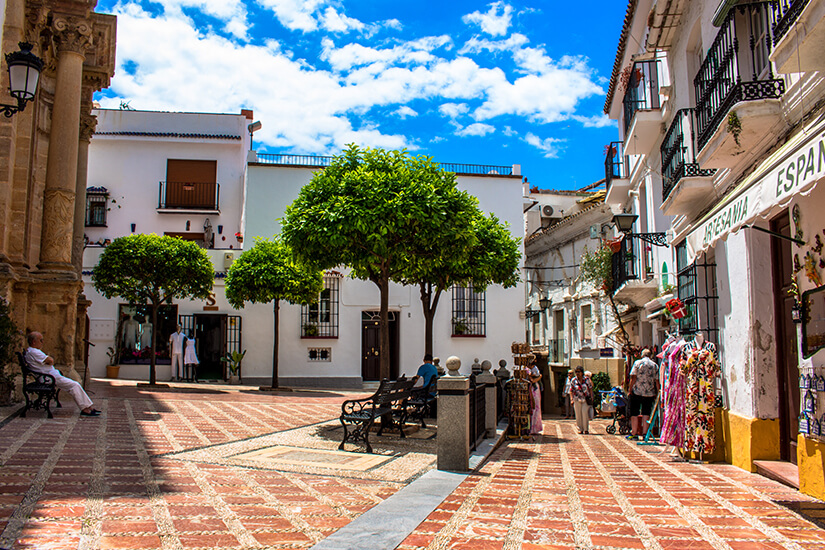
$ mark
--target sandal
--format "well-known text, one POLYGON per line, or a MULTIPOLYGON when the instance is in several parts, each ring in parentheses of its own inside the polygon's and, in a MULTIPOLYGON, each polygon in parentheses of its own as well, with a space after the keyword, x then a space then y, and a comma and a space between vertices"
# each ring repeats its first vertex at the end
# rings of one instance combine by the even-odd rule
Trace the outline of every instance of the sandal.
POLYGON ((100 416, 101 412, 95 409, 91 410, 93 411, 86 412, 82 411, 80 412, 80 416, 95 417, 100 416))

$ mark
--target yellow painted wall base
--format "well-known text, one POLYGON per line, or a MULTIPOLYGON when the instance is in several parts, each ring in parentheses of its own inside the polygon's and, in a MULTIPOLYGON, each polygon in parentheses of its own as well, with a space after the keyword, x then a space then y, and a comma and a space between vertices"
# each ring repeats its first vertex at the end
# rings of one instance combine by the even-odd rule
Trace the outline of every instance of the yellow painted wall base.
POLYGON ((727 410, 722 410, 722 429, 717 431, 717 444, 721 445, 718 440, 719 436, 723 436, 725 452, 725 461, 748 471, 755 472, 756 468, 753 463, 756 460, 780 460, 780 428, 778 419, 768 419, 748 418, 737 415, 727 410))
POLYGON ((820 441, 808 438, 801 434, 798 437, 797 457, 798 463, 800 490, 801 492, 822 500, 825 499, 825 443, 820 441))

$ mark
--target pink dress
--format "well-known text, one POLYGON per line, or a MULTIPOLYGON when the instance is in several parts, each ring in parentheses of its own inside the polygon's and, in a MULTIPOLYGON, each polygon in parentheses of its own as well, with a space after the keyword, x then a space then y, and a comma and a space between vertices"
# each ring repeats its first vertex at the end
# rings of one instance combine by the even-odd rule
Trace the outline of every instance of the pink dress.
MULTIPOLYGON (((541 410, 541 395, 538 383, 530 383, 530 391, 533 398, 534 406, 531 413, 531 434, 542 434, 543 428, 541 410)), ((540 372, 538 368, 534 366, 529 373, 533 376, 539 376, 540 372)))
POLYGON ((660 438, 660 442, 678 447, 682 447, 685 430, 685 412, 686 402, 685 398, 686 388, 686 377, 681 365, 684 359, 680 357, 681 347, 677 345, 672 352, 668 353, 670 360, 670 368, 667 388, 665 398, 665 409, 664 422, 660 438))

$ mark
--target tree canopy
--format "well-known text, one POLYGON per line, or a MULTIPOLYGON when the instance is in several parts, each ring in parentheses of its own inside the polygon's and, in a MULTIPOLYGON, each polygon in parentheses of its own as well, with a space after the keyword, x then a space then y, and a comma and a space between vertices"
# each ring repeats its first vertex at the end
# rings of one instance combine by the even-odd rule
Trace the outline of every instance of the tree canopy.
MULTIPOLYGON (((157 308, 164 303, 171 304, 174 299, 205 299, 209 297, 214 279, 214 269, 207 252, 193 242, 167 236, 135 234, 117 238, 105 249, 92 273, 92 281, 96 290, 106 298, 120 297, 132 304, 150 304, 152 313, 152 326, 157 327, 157 308)), ((150 384, 156 384, 156 350, 157 330, 152 330, 152 350, 150 366, 150 384)))
POLYGON ((411 157, 407 152, 365 148, 350 144, 341 155, 334 158, 330 166, 316 173, 309 184, 302 188, 296 200, 287 208, 283 224, 283 236, 298 258, 322 268, 345 265, 351 268, 354 277, 374 282, 379 287, 381 331, 380 370, 382 379, 389 376, 389 347, 388 306, 389 282, 398 278, 409 268, 422 268, 425 263, 439 265, 455 250, 472 246, 475 237, 469 232, 449 230, 472 218, 477 202, 474 197, 457 189, 454 174, 443 170, 428 157, 411 157))
POLYGON ((275 237, 271 240, 257 239, 254 246, 240 255, 232 264, 228 271, 225 281, 226 296, 232 306, 239 309, 243 308, 246 302, 257 303, 266 303, 273 302, 274 327, 273 342, 273 361, 272 388, 278 388, 279 304, 281 299, 294 304, 304 304, 314 302, 323 288, 323 275, 321 270, 296 261, 290 248, 279 238, 275 237))

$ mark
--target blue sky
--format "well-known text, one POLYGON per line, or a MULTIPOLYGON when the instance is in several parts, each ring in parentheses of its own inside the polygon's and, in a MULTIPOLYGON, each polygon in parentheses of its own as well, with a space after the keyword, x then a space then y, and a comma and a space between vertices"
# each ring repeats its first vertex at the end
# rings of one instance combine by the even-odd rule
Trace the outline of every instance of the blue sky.
POLYGON ((384 0, 100 0, 95 11, 118 15, 116 74, 109 89, 97 95, 102 107, 117 108, 122 100, 135 109, 210 112, 238 112, 242 108, 253 109, 264 127, 255 136, 257 151, 305 154, 336 154, 347 143, 409 150, 442 162, 503 165, 520 164, 527 180, 541 188, 574 189, 603 178, 604 145, 617 139, 616 123, 605 118, 602 109, 626 5, 623 0, 602 0, 594 2, 507 1, 485 2, 419 0, 415 3, 384 0))

